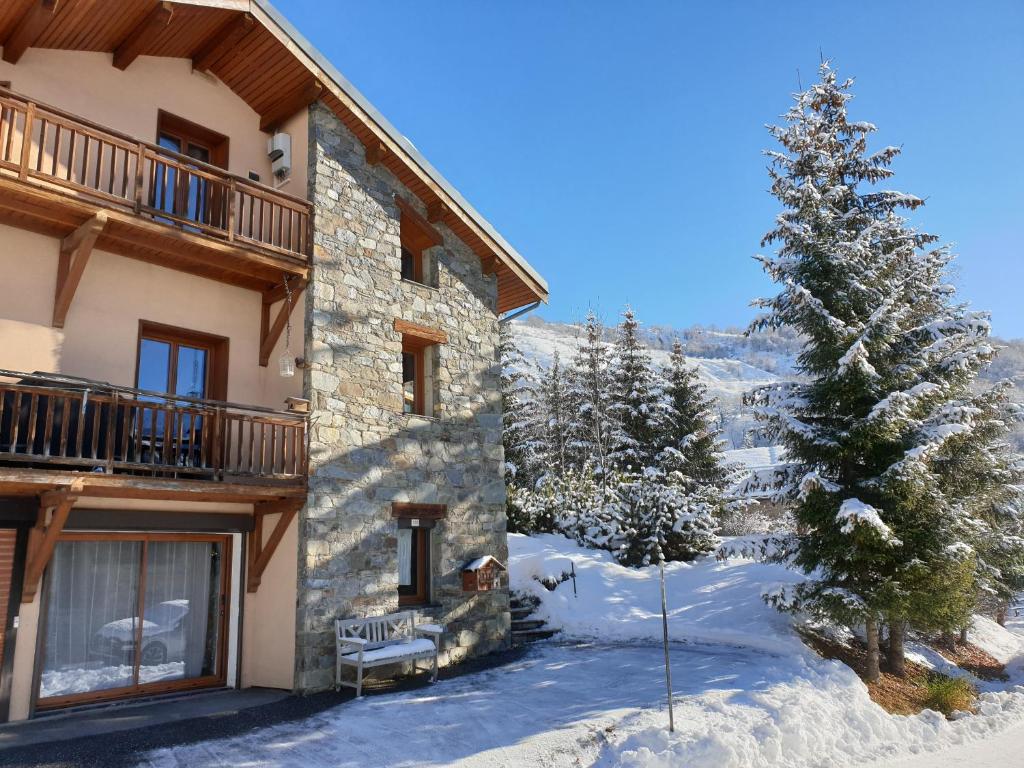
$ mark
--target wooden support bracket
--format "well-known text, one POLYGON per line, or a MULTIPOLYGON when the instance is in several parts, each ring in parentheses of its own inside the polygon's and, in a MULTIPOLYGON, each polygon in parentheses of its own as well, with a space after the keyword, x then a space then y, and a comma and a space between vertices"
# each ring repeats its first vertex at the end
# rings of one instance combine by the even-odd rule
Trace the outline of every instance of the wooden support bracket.
MULTIPOLYGON (((272 305, 278 294, 278 289, 272 289, 264 293, 261 311, 260 364, 263 368, 268 366, 270 355, 277 343, 288 322, 289 308, 287 303, 282 304, 275 319, 271 325, 270 318, 272 305)), ((293 309, 306 286, 306 281, 300 281, 292 290, 292 307, 293 309)))
POLYGON ((207 72, 222 58, 230 51, 240 47, 248 34, 257 28, 255 19, 250 13, 243 13, 223 25, 207 39, 203 43, 191 56, 193 70, 207 72))
POLYGON ((261 503, 254 506, 254 528, 250 535, 247 561, 247 591, 252 594, 258 590, 264 572, 289 526, 305 501, 291 499, 279 501, 261 503), (265 543, 263 540, 264 517, 273 514, 279 514, 278 520, 265 543))
POLYGON ((315 80, 303 89, 286 99, 275 104, 261 116, 260 130, 264 132, 272 132, 288 119, 320 98, 323 91, 323 85, 315 80))
POLYGON ((28 10, 21 16, 13 30, 4 41, 3 48, 3 60, 12 64, 16 64, 28 48, 32 46, 55 16, 59 5, 59 0, 36 0, 28 10))
POLYGON ((486 256, 481 256, 481 267, 483 275, 492 275, 496 274, 500 261, 495 255, 488 255, 486 256))
POLYGON ((427 205, 427 218, 429 222, 434 223, 442 222, 446 216, 450 213, 450 209, 446 203, 439 199, 432 202, 427 205))
POLYGON ((115 49, 113 56, 113 64, 116 68, 124 70, 161 34, 171 21, 174 11, 173 4, 169 2, 159 2, 145 18, 134 27, 115 49))
POLYGON ((372 138, 365 146, 366 162, 372 165, 382 163, 390 151, 387 145, 381 141, 374 138, 372 138))
POLYGON ((105 227, 108 220, 107 213, 101 211, 78 227, 75 231, 63 239, 60 250, 52 320, 53 327, 64 328, 66 317, 87 263, 97 239, 105 227))
POLYGON ((83 487, 83 480, 77 480, 69 485, 41 494, 36 525, 30 530, 22 597, 22 603, 31 603, 34 599, 43 573, 51 558, 59 536, 63 529, 71 510, 83 487))

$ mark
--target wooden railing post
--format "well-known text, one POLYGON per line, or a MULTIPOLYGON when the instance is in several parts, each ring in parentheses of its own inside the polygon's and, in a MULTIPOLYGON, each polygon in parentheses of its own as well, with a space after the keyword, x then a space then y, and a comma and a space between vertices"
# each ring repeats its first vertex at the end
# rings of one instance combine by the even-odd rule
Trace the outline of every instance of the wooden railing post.
POLYGON ((141 212, 143 203, 143 176, 145 160, 145 150, 144 146, 141 142, 137 144, 135 152, 136 160, 136 169, 134 182, 135 186, 134 193, 134 207, 137 214, 141 212))
POLYGON ((107 435, 107 466, 106 470, 107 474, 113 474, 116 438, 117 418, 119 403, 119 395, 115 389, 110 405, 110 412, 108 416, 107 435))
POLYGON ((235 237, 236 201, 237 184, 234 178, 230 178, 229 182, 228 199, 227 233, 228 241, 234 241, 235 237))
MULTIPOLYGON (((23 142, 19 168, 19 179, 23 181, 27 179, 28 168, 32 142, 32 135, 36 106, 34 102, 28 102, 25 115, 25 121, 23 131, 23 142)), ((12 119, 11 131, 14 131, 14 124, 12 119)))

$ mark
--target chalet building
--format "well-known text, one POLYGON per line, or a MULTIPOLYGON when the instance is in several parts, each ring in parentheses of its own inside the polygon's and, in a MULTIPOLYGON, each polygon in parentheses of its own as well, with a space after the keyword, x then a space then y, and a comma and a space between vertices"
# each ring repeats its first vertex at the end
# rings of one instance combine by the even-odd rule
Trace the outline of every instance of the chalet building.
POLYGON ((264 0, 7 0, 0 4, 0 617, 0 720, 19 720, 59 708, 187 689, 264 686, 307 692, 334 684, 334 619, 377 615, 413 605, 444 626, 442 663, 506 646, 510 626, 507 586, 462 575, 466 565, 485 557, 507 561, 497 351, 499 318, 548 297, 545 282, 374 108, 264 0))

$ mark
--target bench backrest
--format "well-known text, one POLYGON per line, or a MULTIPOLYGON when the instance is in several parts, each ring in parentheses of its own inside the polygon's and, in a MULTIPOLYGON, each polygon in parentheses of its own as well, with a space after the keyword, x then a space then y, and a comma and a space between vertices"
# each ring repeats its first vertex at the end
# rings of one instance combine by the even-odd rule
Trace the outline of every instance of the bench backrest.
POLYGON ((340 619, 336 621, 337 639, 356 638, 367 640, 366 650, 373 649, 400 641, 411 641, 414 637, 416 614, 414 610, 360 619, 340 619))

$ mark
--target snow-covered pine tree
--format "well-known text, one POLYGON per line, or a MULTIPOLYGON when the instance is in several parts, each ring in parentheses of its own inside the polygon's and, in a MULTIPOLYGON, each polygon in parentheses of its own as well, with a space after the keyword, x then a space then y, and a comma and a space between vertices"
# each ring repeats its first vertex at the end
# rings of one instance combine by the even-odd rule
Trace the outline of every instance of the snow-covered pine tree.
POLYGON ((574 358, 567 380, 566 394, 569 405, 569 415, 566 445, 568 458, 572 466, 579 469, 589 464, 597 475, 600 483, 604 486, 609 476, 609 440, 613 427, 608 409, 610 402, 607 353, 606 345, 603 340, 603 325, 592 309, 587 315, 583 327, 584 338, 574 358))
POLYGON ((608 411, 612 425, 608 439, 608 454, 610 463, 619 473, 638 474, 652 465, 659 449, 658 440, 663 430, 666 416, 658 379, 652 365, 649 353, 640 338, 640 326, 632 309, 627 306, 623 312, 608 368, 610 382, 608 411))
POLYGON ((561 365, 558 350, 553 353, 552 365, 542 374, 538 412, 542 427, 541 436, 544 443, 544 454, 547 458, 545 471, 561 478, 569 469, 567 445, 571 431, 570 416, 570 405, 566 389, 565 372, 561 365))
POLYGON ((902 629, 906 621, 927 627, 961 622, 987 564, 983 515, 997 513, 1003 527, 1019 507, 1019 493, 1005 483, 1012 476, 993 424, 1012 415, 999 393, 972 396, 971 384, 993 355, 986 317, 957 304, 947 278, 950 251, 934 245, 937 238, 914 230, 899 213, 922 205, 920 198, 874 187, 892 175, 889 166, 900 151, 893 146, 869 154, 866 139, 875 126, 846 119, 852 81, 840 82, 826 62, 817 83, 797 95, 783 125, 769 128, 783 150, 768 152, 773 194, 785 207, 762 244, 778 243, 777 255, 760 259, 781 293, 756 303, 767 310, 751 329, 792 327, 807 339, 796 366, 804 381, 762 388, 752 397, 768 433, 783 442, 798 471, 789 485, 799 530, 778 557, 791 557, 809 576, 803 584, 769 598, 779 607, 817 611, 841 620, 864 622, 868 646, 868 680, 879 678, 878 626, 883 620, 890 625, 892 666, 902 667, 902 629), (982 474, 996 478, 981 505, 965 495, 976 492, 982 474), (965 473, 953 451, 971 445, 972 471, 965 473), (988 413, 978 404, 991 403, 988 413))
POLYGON ((731 473, 724 461, 721 434, 716 422, 717 401, 708 392, 707 387, 699 380, 696 368, 687 364, 680 341, 676 340, 673 345, 668 366, 663 371, 667 418, 663 421, 664 427, 659 446, 662 450, 670 449, 679 455, 671 457, 673 470, 682 473, 686 480, 685 489, 690 493, 698 486, 707 486, 723 490, 731 473))
POLYGON ((501 364, 500 382, 502 395, 503 415, 502 421, 506 484, 515 484, 524 487, 532 487, 548 463, 543 432, 543 419, 539 402, 539 385, 535 363, 525 358, 515 342, 513 331, 509 324, 502 324, 499 333, 499 357, 501 364))

